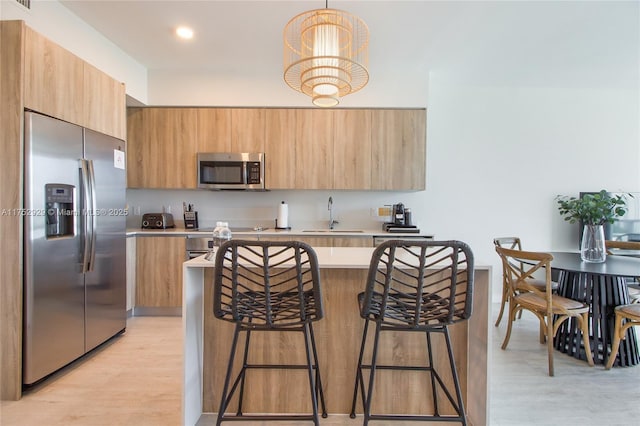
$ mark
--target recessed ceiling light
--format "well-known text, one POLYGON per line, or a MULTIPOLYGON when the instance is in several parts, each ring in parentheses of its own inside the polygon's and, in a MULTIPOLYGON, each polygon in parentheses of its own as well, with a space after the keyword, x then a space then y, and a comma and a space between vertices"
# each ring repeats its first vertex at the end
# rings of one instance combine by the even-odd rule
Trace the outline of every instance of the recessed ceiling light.
POLYGON ((193 30, 190 28, 185 26, 181 26, 176 29, 176 35, 181 38, 184 39, 192 39, 194 34, 193 30))

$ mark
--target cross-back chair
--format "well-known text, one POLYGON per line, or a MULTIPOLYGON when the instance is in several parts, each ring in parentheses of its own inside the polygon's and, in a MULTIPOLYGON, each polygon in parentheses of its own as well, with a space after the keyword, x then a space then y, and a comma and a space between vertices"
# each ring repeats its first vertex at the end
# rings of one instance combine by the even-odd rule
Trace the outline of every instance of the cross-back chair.
MULTIPOLYGON (((608 255, 632 255, 628 253, 634 252, 634 256, 640 257, 640 241, 628 241, 606 240, 605 243, 608 255)), ((631 303, 640 303, 640 279, 636 278, 634 279, 628 279, 627 284, 628 292, 631 303)))
MULTIPOLYGON (((493 239, 494 246, 517 250, 522 250, 521 241, 519 237, 502 237, 493 239)), ((501 303, 499 314, 495 324, 496 328, 500 324, 504 311, 505 307, 509 301, 510 293, 509 287, 507 283, 506 271, 503 270, 503 283, 501 303)), ((539 291, 546 291, 546 282, 543 280, 532 278, 528 278, 528 285, 536 287, 539 291)), ((552 281, 551 291, 557 291, 558 286, 557 282, 552 281)), ((517 265, 522 271, 522 264, 517 265)))
POLYGON ((553 353, 553 338, 561 324, 572 317, 577 321, 581 330, 586 357, 589 365, 593 367, 594 363, 589 342, 588 323, 589 306, 577 301, 554 294, 551 290, 551 269, 550 264, 554 257, 550 253, 538 252, 532 252, 496 247, 496 251, 501 258, 506 277, 509 290, 509 314, 508 327, 502 346, 503 351, 507 348, 516 314, 523 310, 531 311, 540 321, 540 343, 547 343, 548 359, 548 372, 549 376, 554 376, 553 353), (545 270, 545 291, 540 291, 538 287, 529 283, 535 272, 545 270))

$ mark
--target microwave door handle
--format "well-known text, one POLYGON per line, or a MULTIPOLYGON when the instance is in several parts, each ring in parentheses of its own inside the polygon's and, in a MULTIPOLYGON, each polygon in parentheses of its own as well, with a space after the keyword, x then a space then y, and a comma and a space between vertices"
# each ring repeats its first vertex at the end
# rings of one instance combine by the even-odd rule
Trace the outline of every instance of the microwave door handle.
POLYGON ((241 182, 245 185, 247 185, 249 181, 248 172, 247 162, 243 160, 242 165, 242 172, 243 182, 241 182))
POLYGON ((89 239, 90 234, 89 229, 89 221, 92 213, 89 209, 91 196, 90 191, 89 174, 87 160, 81 159, 80 162, 81 178, 82 192, 81 215, 82 229, 82 272, 85 273, 89 271, 89 266, 91 246, 89 239))

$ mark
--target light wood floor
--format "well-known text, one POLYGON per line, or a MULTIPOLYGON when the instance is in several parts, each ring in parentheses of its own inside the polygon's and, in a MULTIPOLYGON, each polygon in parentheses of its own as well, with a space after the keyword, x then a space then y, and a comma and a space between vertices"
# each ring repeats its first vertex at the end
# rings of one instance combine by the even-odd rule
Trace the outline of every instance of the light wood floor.
MULTIPOLYGON (((58 373, 43 385, 31 390, 18 402, 2 402, 0 406, 0 426, 80 426, 123 425, 180 426, 181 345, 181 319, 177 317, 136 317, 129 320, 126 333, 98 350, 86 359, 58 373)), ((526 316, 515 324, 509 348, 504 352, 500 346, 506 328, 504 321, 499 328, 492 327, 490 390, 490 426, 536 425, 593 426, 609 426, 637 424, 640 414, 640 366, 607 371, 601 366, 592 367, 558 352, 554 353, 556 377, 547 377, 546 347, 538 343, 537 324, 533 317, 526 316)), ((320 421, 323 426, 345 426, 361 424, 361 419, 352 420, 347 416, 331 416, 320 421)), ((215 424, 214 416, 203 416, 200 426, 215 424)), ((371 422, 377 426, 405 426, 400 422, 371 422)), ((262 426, 258 422, 234 422, 239 425, 262 426)), ((268 426, 279 426, 271 421, 268 426)), ((416 421, 404 424, 414 426, 416 421)))

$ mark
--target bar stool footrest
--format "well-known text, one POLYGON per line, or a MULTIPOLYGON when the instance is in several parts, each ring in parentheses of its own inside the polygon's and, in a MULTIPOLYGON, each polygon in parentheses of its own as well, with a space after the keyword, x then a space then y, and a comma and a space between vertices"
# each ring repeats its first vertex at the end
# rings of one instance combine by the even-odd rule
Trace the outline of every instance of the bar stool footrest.
POLYGON ((381 420, 392 421, 421 421, 454 422, 458 423, 463 422, 463 418, 459 416, 438 416, 416 415, 369 415, 369 421, 377 421, 381 420))
POLYGON ((290 415, 279 414, 275 415, 226 415, 221 418, 221 421, 287 421, 298 421, 302 420, 313 421, 315 420, 314 416, 310 415, 290 415))

